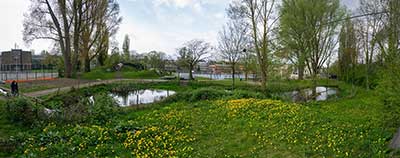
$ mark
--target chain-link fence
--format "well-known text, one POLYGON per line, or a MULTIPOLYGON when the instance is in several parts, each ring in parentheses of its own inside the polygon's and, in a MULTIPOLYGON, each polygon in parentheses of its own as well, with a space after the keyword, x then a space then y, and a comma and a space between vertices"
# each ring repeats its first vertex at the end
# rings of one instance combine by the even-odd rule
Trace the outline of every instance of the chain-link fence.
POLYGON ((57 78, 59 75, 57 71, 55 70, 46 70, 42 69, 44 70, 39 70, 21 71, 0 71, 0 78, 2 81, 9 80, 35 80, 49 78, 57 78))

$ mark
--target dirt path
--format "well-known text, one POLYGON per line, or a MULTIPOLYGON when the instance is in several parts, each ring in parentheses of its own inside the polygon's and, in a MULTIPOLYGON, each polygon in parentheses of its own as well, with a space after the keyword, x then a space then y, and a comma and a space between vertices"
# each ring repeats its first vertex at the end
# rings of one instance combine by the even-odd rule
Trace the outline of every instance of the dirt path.
POLYGON ((167 80, 149 79, 114 79, 110 80, 106 80, 102 81, 92 82, 81 84, 63 87, 59 88, 55 88, 39 91, 27 93, 22 94, 25 96, 32 97, 39 97, 47 95, 54 93, 66 91, 67 91, 73 88, 71 87, 77 88, 81 88, 94 86, 102 84, 109 84, 123 81, 142 82, 166 82, 167 80))

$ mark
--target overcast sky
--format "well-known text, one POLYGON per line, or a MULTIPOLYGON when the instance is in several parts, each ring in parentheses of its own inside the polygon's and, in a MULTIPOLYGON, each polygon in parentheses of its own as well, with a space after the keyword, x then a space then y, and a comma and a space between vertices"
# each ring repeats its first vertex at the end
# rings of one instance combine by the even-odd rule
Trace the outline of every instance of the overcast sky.
MULTIPOLYGON (((170 54, 174 54, 177 48, 187 41, 193 39, 202 39, 215 45, 217 42, 217 34, 226 20, 225 9, 232 0, 119 0, 121 8, 121 16, 124 18, 119 31, 116 37, 121 46, 125 33, 131 37, 131 49, 136 50, 141 53, 153 50, 162 51, 170 54)), ((38 40, 29 45, 25 45, 22 39, 22 29, 23 15, 27 10, 30 4, 30 0, 0 0, 0 51, 9 50, 17 45, 18 48, 29 50, 33 50, 37 53, 43 50, 49 50, 52 46, 52 42, 44 40, 38 40)), ((356 8, 359 0, 342 0, 342 3, 351 8, 356 8)))

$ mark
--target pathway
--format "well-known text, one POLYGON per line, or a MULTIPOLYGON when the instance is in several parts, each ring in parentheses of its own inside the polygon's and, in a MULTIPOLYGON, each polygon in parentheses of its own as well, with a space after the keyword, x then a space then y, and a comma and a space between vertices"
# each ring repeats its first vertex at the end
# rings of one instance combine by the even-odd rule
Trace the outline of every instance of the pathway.
POLYGON ((152 79, 111 79, 113 80, 108 80, 93 82, 82 84, 64 87, 58 88, 49 89, 45 90, 27 93, 22 94, 25 96, 32 97, 39 97, 47 95, 54 93, 66 91, 70 90, 73 88, 81 88, 94 86, 102 84, 107 84, 124 81, 143 82, 165 82, 168 80, 152 79))

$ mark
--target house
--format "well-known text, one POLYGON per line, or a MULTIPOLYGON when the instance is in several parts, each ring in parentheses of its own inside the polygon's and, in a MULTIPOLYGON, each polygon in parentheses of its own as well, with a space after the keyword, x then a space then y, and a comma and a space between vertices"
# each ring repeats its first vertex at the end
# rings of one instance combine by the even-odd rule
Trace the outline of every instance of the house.
POLYGON ((13 49, 10 51, 6 51, 1 53, 1 60, 0 67, 1 71, 20 71, 31 70, 32 68, 32 53, 29 51, 24 51, 20 49, 13 49))
POLYGON ((232 71, 231 65, 223 64, 215 64, 213 65, 209 65, 209 67, 211 70, 212 74, 230 74, 232 71))

